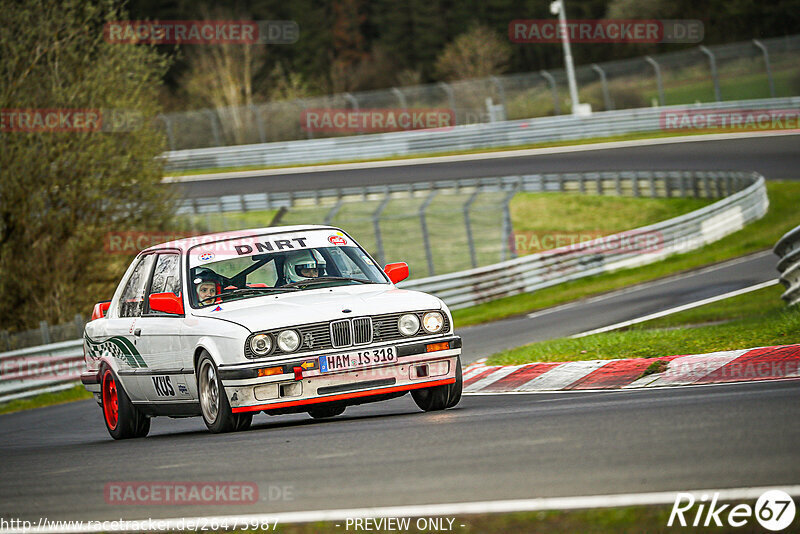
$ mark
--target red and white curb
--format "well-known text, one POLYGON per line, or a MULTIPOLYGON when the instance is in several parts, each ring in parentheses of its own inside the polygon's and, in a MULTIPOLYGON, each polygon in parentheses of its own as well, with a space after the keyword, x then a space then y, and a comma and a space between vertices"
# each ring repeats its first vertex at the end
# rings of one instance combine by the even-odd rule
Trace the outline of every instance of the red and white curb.
POLYGON ((535 392, 544 391, 618 389, 707 384, 779 379, 800 377, 800 344, 795 344, 694 355, 685 355, 649 358, 536 363, 512 366, 487 366, 484 358, 471 364, 464 370, 464 393, 535 392), (642 376, 645 370, 656 361, 664 361, 667 366, 665 371, 642 376))

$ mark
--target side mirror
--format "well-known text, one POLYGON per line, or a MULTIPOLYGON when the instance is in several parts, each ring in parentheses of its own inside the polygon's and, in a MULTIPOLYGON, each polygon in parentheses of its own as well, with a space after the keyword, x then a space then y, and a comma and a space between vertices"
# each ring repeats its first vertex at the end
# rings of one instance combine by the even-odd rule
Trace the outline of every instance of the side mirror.
POLYGON ((385 265, 384 271, 389 277, 392 283, 397 283, 409 277, 409 268, 407 264, 403 262, 393 263, 385 265))
POLYGON ((165 313, 183 315, 184 311, 182 296, 169 292, 164 293, 157 293, 149 295, 149 306, 152 311, 164 312, 165 313))
POLYGON ((95 304, 92 313, 91 320, 94 320, 105 317, 109 308, 110 308, 111 301, 106 301, 95 304))

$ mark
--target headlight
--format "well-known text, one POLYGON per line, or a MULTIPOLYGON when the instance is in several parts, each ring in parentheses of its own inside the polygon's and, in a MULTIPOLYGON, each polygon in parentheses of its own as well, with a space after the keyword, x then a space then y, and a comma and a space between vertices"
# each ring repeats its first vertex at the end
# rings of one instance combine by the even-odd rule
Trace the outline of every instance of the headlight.
POLYGON ((442 314, 439 312, 429 312, 423 315, 422 323, 423 329, 429 333, 438 333, 442 328, 444 321, 442 314))
POLYGON ((405 314, 400 317, 398 321, 398 328, 402 335, 407 336, 411 336, 415 334, 419 329, 420 324, 419 320, 417 316, 413 314, 405 314))
POLYGON ((257 355, 261 355, 262 356, 267 354, 271 351, 272 347, 272 340, 270 336, 265 334, 259 334, 252 337, 250 341, 250 347, 253 352, 257 355))
POLYGON ((277 344, 282 352, 293 352, 298 349, 300 342, 300 337, 297 331, 293 330, 283 330, 277 337, 277 344))

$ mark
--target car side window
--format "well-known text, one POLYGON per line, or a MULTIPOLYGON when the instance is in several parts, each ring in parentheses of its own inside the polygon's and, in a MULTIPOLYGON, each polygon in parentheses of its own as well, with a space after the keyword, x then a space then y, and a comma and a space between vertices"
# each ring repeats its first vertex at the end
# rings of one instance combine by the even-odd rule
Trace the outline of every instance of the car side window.
POLYGON ((127 282, 120 299, 118 317, 137 317, 142 314, 148 279, 154 259, 154 254, 143 257, 135 268, 127 282))
POLYGON ((179 263, 179 254, 160 254, 156 260, 150 292, 150 294, 171 292, 176 295, 181 294, 181 283, 179 263))

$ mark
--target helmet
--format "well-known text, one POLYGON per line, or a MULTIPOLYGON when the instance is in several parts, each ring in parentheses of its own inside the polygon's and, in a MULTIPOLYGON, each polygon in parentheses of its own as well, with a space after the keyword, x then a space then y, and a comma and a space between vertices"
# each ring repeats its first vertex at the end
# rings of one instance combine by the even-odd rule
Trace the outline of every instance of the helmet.
POLYGON ((317 251, 307 250, 288 253, 285 258, 284 265, 284 276, 287 283, 298 282, 314 278, 304 276, 300 273, 304 269, 318 269, 317 276, 321 276, 325 274, 326 262, 317 251))
POLYGON ((221 293, 222 287, 222 277, 209 268, 197 268, 192 280, 195 290, 195 295, 197 295, 197 290, 200 285, 206 283, 215 283, 215 294, 221 293))

